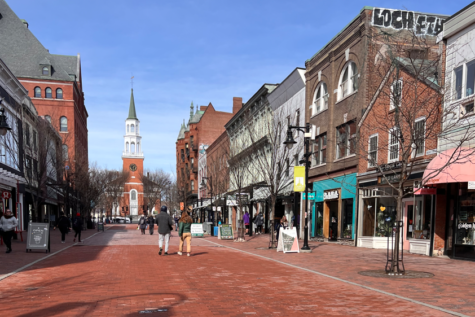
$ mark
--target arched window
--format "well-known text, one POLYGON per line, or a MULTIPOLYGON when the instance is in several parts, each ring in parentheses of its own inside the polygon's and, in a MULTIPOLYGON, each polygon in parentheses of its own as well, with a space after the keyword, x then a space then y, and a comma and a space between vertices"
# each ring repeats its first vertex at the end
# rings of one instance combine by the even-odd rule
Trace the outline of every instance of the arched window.
POLYGON ((48 87, 47 89, 46 87, 45 94, 45 98, 52 98, 52 89, 48 87))
POLYGON ((56 98, 59 99, 63 99, 63 90, 61 88, 57 88, 56 91, 56 98))
POLYGON ((131 124, 131 132, 134 132, 134 124, 131 124))
POLYGON ((51 117, 48 115, 46 115, 45 118, 50 124, 51 122, 51 117))
POLYGON ((42 68, 42 75, 49 75, 49 68, 46 66, 42 68))
POLYGON ((68 146, 65 144, 63 144, 62 147, 62 151, 63 159, 64 161, 68 160, 68 146))
POLYGON ((127 125, 127 133, 128 133, 130 129, 129 130, 129 125, 127 125))
POLYGON ((358 71, 355 63, 351 61, 345 65, 342 71, 339 82, 338 95, 339 100, 344 98, 350 94, 357 90, 358 71))
POLYGON ((135 143, 133 142, 131 142, 131 153, 134 154, 135 154, 135 143))
POLYGON ((41 88, 39 87, 35 87, 34 90, 34 97, 39 98, 41 98, 41 88))
POLYGON ((140 153, 140 144, 138 141, 137 146, 137 153, 140 153))
POLYGON ((322 82, 317 87, 314 97, 314 101, 312 106, 311 111, 312 116, 324 110, 328 109, 328 99, 329 97, 326 84, 322 82))
POLYGON ((129 142, 126 142, 126 153, 129 153, 130 151, 129 142))
POLYGON ((68 130, 68 125, 67 118, 63 116, 63 117, 60 118, 60 131, 63 132, 67 132, 68 130))
POLYGON ((137 194, 136 190, 132 190, 131 193, 131 200, 135 201, 136 199, 137 201, 137 194))

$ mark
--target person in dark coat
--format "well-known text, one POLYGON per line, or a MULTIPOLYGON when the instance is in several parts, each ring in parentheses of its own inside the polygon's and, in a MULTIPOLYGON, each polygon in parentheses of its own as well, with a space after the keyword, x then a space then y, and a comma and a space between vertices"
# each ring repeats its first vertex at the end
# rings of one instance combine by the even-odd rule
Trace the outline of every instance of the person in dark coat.
POLYGON ((83 219, 81 218, 81 214, 78 212, 76 215, 76 216, 73 221, 73 230, 75 231, 75 235, 73 241, 74 242, 76 241, 76 237, 78 237, 78 242, 81 242, 81 232, 83 228, 83 219))
POLYGON ((61 243, 65 243, 65 236, 69 231, 70 227, 71 227, 69 219, 64 215, 64 212, 60 212, 60 216, 57 221, 55 225, 54 230, 57 228, 60 230, 61 234, 61 243))
POLYGON ((261 234, 262 232, 262 227, 264 223, 264 218, 261 210, 256 216, 254 222, 257 228, 256 229, 256 234, 261 234))
POLYGON ((161 208, 161 212, 156 216, 156 222, 158 226, 159 240, 159 253, 157 254, 161 255, 162 253, 163 242, 165 239, 165 251, 164 255, 168 255, 168 250, 169 244, 170 234, 173 229, 173 226, 174 222, 172 218, 167 212, 167 208, 166 206, 162 206, 161 208))
POLYGON ((154 229, 154 225, 155 221, 153 216, 151 213, 147 219, 147 223, 149 228, 149 231, 150 235, 153 235, 154 229))
POLYGON ((139 220, 139 227, 141 231, 142 234, 145 235, 145 231, 147 227, 147 217, 145 211, 139 220))

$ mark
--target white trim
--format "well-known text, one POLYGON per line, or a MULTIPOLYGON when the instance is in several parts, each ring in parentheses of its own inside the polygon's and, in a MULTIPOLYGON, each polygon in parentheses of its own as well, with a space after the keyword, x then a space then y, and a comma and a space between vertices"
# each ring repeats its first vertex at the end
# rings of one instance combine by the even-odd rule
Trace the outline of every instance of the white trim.
POLYGON ((36 83, 45 84, 55 84, 62 85, 73 86, 73 84, 71 83, 58 82, 50 81, 47 82, 39 81, 24 80, 20 79, 20 82, 36 83))
POLYGON ((33 100, 46 100, 51 101, 49 100, 61 101, 74 102, 74 100, 59 99, 57 98, 43 98, 33 97, 29 97, 33 100))

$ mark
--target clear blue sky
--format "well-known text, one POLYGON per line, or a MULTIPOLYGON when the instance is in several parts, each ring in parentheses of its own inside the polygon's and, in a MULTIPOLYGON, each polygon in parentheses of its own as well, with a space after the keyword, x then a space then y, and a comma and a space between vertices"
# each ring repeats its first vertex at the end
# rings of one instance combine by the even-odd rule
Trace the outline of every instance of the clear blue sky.
POLYGON ((142 144, 146 168, 161 168, 169 172, 175 171, 175 143, 183 118, 188 119, 190 102, 205 106, 211 101, 217 110, 231 111, 232 97, 237 96, 247 101, 263 83, 279 83, 296 67, 304 67, 305 60, 309 58, 324 45, 367 5, 371 6, 451 15, 471 2, 454 0, 410 1, 334 1, 306 0, 272 1, 244 0, 240 1, 208 0, 190 1, 140 0, 82 0, 78 1, 52 0, 6 0, 18 16, 28 21, 30 29, 50 52, 56 54, 81 54, 85 100, 89 116, 89 159, 109 168, 122 168, 121 156, 123 148, 124 121, 127 116, 130 96, 130 76, 134 75, 134 93, 138 117, 141 121, 142 144))

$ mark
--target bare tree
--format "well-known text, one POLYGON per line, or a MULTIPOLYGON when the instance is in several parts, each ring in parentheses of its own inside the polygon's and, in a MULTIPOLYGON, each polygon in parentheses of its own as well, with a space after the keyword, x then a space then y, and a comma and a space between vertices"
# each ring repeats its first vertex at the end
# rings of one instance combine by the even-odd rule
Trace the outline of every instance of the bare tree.
POLYGON ((138 176, 143 184, 144 200, 144 205, 149 206, 150 212, 157 204, 161 205, 162 200, 166 193, 167 188, 171 185, 171 178, 169 174, 165 172, 161 169, 157 169, 153 171, 146 171, 138 176))
POLYGON ((118 171, 110 170, 106 172, 106 187, 105 192, 106 198, 105 198, 107 209, 110 213, 112 218, 114 208, 119 208, 123 196, 124 190, 124 186, 129 177, 130 172, 128 170, 118 171))
POLYGON ((82 211, 83 215, 91 216, 91 213, 95 206, 99 205, 101 197, 105 192, 108 185, 107 172, 105 169, 101 168, 94 162, 89 166, 82 164, 78 164, 77 168, 75 183, 78 191, 81 204, 83 206, 82 211))

